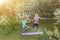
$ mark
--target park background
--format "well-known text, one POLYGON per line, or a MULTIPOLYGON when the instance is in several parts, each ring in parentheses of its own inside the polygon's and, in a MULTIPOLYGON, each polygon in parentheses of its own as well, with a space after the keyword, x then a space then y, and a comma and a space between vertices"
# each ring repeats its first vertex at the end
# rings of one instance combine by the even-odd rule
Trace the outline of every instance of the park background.
MULTIPOLYGON (((0 0, 0 40, 59 40, 60 38, 60 0, 0 0), (39 22, 39 27, 38 31, 42 32, 44 33, 40 35, 26 36, 22 36, 21 34, 23 30, 22 27, 21 23, 22 17, 26 17, 24 18, 30 23, 26 24, 29 26, 33 24, 34 23, 30 20, 33 19, 35 13, 38 13, 40 17, 45 18, 47 19, 41 20, 39 22)), ((28 32, 32 32, 35 31, 34 28, 30 28, 26 31, 28 32)))

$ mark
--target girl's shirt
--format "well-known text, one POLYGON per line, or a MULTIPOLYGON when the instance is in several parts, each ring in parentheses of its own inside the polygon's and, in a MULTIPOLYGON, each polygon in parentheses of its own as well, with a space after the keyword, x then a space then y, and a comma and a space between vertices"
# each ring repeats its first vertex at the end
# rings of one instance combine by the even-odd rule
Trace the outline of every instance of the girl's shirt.
POLYGON ((26 21, 22 21, 22 24, 23 28, 28 25, 26 23, 28 22, 26 21))
POLYGON ((34 23, 38 24, 40 17, 34 17, 33 21, 34 19, 34 23))

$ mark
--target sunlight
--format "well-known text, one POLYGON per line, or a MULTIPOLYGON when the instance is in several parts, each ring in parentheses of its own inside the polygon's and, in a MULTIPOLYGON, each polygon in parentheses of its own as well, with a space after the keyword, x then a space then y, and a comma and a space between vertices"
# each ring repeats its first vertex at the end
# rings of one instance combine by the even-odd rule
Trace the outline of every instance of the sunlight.
POLYGON ((0 0, 0 5, 4 3, 4 0, 0 0))
POLYGON ((0 5, 4 4, 8 3, 7 4, 12 2, 12 0, 0 0, 0 5))

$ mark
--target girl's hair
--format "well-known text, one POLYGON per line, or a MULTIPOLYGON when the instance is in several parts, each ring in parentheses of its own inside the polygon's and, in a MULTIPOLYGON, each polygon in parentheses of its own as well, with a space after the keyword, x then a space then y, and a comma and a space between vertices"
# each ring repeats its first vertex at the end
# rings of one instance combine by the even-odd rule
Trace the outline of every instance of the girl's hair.
POLYGON ((38 16, 38 14, 35 14, 35 16, 38 16))

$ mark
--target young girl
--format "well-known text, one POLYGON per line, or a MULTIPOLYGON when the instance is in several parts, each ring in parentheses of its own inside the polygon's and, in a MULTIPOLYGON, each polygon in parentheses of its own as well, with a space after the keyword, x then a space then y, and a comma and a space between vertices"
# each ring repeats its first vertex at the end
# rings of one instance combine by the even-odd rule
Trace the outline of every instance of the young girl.
POLYGON ((36 33, 38 29, 38 25, 40 17, 39 18, 38 14, 35 14, 34 18, 33 19, 34 23, 33 26, 35 27, 36 33))
POLYGON ((34 23, 33 26, 34 26, 37 33, 38 30, 39 21, 40 19, 44 19, 46 18, 41 18, 37 15, 39 14, 35 14, 34 18, 33 19, 34 23))
POLYGON ((27 26, 27 22, 24 17, 22 21, 23 32, 27 33, 26 32, 27 28, 30 28, 27 26))

